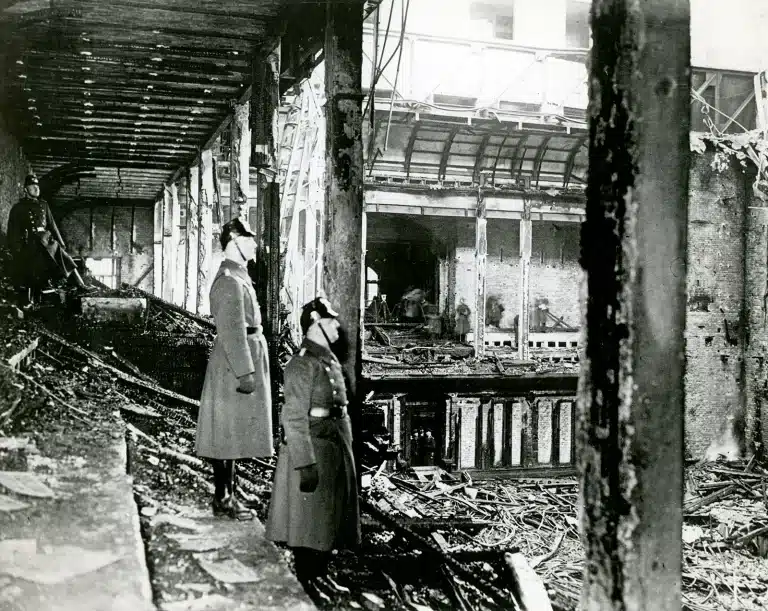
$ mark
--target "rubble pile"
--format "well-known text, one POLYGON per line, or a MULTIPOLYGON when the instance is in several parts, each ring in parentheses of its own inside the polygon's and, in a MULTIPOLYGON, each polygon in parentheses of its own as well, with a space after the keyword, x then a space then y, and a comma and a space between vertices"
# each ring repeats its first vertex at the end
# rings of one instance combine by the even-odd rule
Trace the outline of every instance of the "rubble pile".
POLYGON ((684 508, 685 520, 683 527, 684 556, 683 575, 684 601, 692 611, 715 609, 763 609, 768 587, 768 468, 754 460, 747 461, 722 461, 695 465, 687 470, 684 508))
MULTIPOLYGON (((318 606, 325 609, 479 609, 512 608, 513 584, 522 571, 530 570, 555 609, 576 609, 584 563, 577 516, 578 482, 574 479, 489 479, 473 481, 467 472, 449 473, 437 467, 408 467, 380 450, 389 448, 389 439, 376 440, 362 473, 363 545, 359 551, 337 553, 331 564, 331 579, 320 582, 310 594, 318 606), (400 471, 386 472, 385 464, 400 465, 400 471)), ((196 401, 156 383, 137 362, 132 363, 107 342, 98 348, 88 345, 88 327, 62 335, 48 328, 48 321, 19 317, 12 307, 3 311, 0 380, 0 437, 27 435, 41 440, 48 429, 64 435, 68 427, 91 426, 94 420, 119 411, 128 424, 131 466, 157 601, 164 609, 203 596, 238 597, 240 591, 222 580, 222 563, 238 561, 220 540, 201 563, 199 545, 215 545, 190 530, 190 519, 209 512, 211 477, 209 466, 194 455, 196 401), (11 367, 12 356, 26 354, 11 367)), ((688 469, 685 505, 683 582, 685 610, 759 609, 768 587, 768 502, 766 498, 768 467, 755 460, 699 464, 688 469)), ((263 521, 268 506, 274 461, 247 460, 240 476, 245 499, 263 521)), ((154 302, 150 305, 147 326, 176 323, 180 332, 194 331, 201 337, 212 337, 203 324, 154 302)), ((406 359, 422 358, 414 350, 406 359)))
POLYGON ((474 348, 469 344, 448 339, 440 339, 433 334, 427 324, 407 323, 375 323, 365 323, 365 336, 364 351, 362 356, 364 375, 371 378, 394 376, 465 376, 478 375, 505 376, 528 375, 555 372, 578 373, 578 353, 575 348, 568 351, 568 359, 554 359, 535 356, 528 360, 519 360, 516 349, 509 347, 495 347, 487 349, 487 355, 478 359, 474 358, 474 348))

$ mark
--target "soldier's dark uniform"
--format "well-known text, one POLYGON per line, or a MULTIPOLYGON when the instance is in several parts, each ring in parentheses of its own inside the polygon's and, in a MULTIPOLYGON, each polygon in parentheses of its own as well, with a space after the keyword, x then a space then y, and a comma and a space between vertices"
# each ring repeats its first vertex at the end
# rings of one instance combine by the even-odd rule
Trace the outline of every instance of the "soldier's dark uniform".
MULTIPOLYGON (((64 243, 48 204, 45 200, 27 195, 13 206, 9 214, 7 230, 8 247, 12 257, 11 268, 11 279, 16 286, 34 289, 44 288, 50 281, 58 281, 68 277, 77 267, 71 256, 65 250, 64 243)), ((38 183, 35 176, 28 176, 24 187, 38 183)))
POLYGON ((286 366, 284 388, 285 401, 281 419, 286 438, 280 449, 266 529, 267 539, 286 543, 291 547, 327 552, 335 548, 352 547, 360 543, 359 512, 350 420, 347 414, 347 396, 341 364, 329 349, 305 338, 300 350, 286 366), (300 469, 316 463, 319 474, 319 482, 315 492, 307 493, 300 491, 300 469), (312 413, 329 415, 316 418, 312 413))

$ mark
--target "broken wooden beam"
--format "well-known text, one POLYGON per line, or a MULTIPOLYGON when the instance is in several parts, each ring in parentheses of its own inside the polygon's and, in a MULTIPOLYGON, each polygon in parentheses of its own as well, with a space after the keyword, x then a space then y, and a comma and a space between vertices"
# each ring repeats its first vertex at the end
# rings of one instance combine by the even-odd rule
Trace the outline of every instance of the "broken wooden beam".
POLYGON ((517 598, 521 606, 522 611, 552 611, 552 606, 542 580, 521 553, 505 553, 504 558, 511 573, 517 598))
POLYGON ((123 288, 130 288, 131 291, 139 294, 146 298, 151 305, 153 303, 176 313, 182 315, 208 329, 215 330, 215 323, 192 312, 140 289, 123 284, 123 288))
POLYGON ((28 360, 38 347, 39 342, 39 338, 35 338, 24 348, 9 358, 7 362, 11 368, 18 371, 22 363, 28 360))
POLYGON ((121 322, 131 324, 136 324, 142 321, 147 311, 147 300, 143 298, 123 297, 81 297, 81 311, 85 319, 97 322, 121 322))
POLYGON ((166 389, 154 384, 141 380, 110 365, 101 360, 97 355, 90 351, 74 344, 46 329, 40 329, 43 335, 85 358, 92 360, 96 365, 105 369, 113 373, 121 380, 139 387, 145 390, 188 405, 199 407, 199 401, 190 398, 166 389))

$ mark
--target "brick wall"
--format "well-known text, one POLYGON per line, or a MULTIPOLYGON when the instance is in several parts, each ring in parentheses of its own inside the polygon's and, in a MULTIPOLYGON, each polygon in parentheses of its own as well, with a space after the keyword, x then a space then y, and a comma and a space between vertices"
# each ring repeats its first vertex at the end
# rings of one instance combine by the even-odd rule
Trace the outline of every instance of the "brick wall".
POLYGON ((4 118, 0 114, 0 232, 4 243, 8 217, 11 207, 22 197, 24 180, 29 169, 29 165, 18 142, 10 133, 4 118))
POLYGON ((144 275, 138 287, 149 292, 153 291, 153 273, 144 274, 153 262, 153 211, 151 207, 136 207, 133 213, 134 236, 133 253, 131 250, 132 211, 130 207, 95 206, 92 210, 88 208, 78 208, 67 213, 59 218, 59 227, 71 254, 86 257, 121 257, 121 281, 133 285, 144 275), (113 213, 114 211, 114 249, 111 236, 113 213), (91 225, 91 217, 93 222, 93 245, 90 238, 91 225))
POLYGON ((743 414, 744 400, 744 368, 745 329, 743 309, 745 293, 745 216, 749 190, 745 174, 735 164, 728 172, 716 173, 710 167, 712 155, 692 154, 689 186, 688 263, 687 281, 688 303, 686 327, 686 454, 696 458, 701 457, 733 417, 743 414))
MULTIPOLYGON (((571 223, 557 223, 534 221, 532 239, 531 278, 529 291, 531 318, 537 299, 548 299, 550 311, 572 326, 580 326, 579 288, 582 272, 578 259, 579 253, 579 225, 571 223)), ((500 327, 512 329, 514 317, 518 314, 520 301, 519 230, 519 221, 491 219, 488 223, 488 251, 486 277, 486 293, 488 297, 497 296, 505 308, 500 327)), ((475 282, 474 267, 474 226, 462 226, 458 233, 456 253, 456 304, 463 297, 472 309, 475 282)))

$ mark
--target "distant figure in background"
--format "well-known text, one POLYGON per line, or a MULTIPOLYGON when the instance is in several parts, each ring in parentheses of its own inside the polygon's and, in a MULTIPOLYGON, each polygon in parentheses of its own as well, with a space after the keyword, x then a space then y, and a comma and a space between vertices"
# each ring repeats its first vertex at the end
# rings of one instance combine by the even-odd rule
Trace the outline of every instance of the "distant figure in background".
POLYGON ((498 297, 493 294, 486 299, 486 325, 493 326, 499 328, 502 320, 505 307, 498 297))
POLYGON ((464 297, 462 297, 459 304, 456 308, 456 332, 461 342, 465 342, 467 333, 470 331, 470 323, 469 319, 471 312, 470 308, 466 305, 464 297))
POLYGON ((240 219, 236 218, 223 225, 220 241, 225 256, 211 286, 210 293, 211 312, 216 322, 217 335, 206 372, 197 425, 196 442, 197 454, 210 460, 213 466, 215 491, 212 506, 213 514, 243 520, 252 519, 253 515, 236 497, 236 459, 255 457, 269 457, 273 455, 272 418, 272 404, 267 344, 263 334, 259 306, 246 266, 255 257, 256 245, 253 234, 245 228, 240 219))
POLYGON ((345 360, 349 350, 348 342, 331 304, 320 297, 304 305, 300 319, 304 339, 300 350, 286 366, 284 387, 285 401, 282 413, 284 440, 280 450, 266 527, 266 537, 273 541, 284 542, 293 549, 297 576, 306 584, 319 577, 327 578, 327 567, 332 549, 357 546, 360 541, 360 533, 357 482, 352 446, 352 431, 347 409, 349 401, 340 359, 345 360))
POLYGON ((40 188, 38 178, 30 173, 25 180, 25 189, 26 195, 13 206, 9 214, 7 230, 8 247, 12 258, 11 267, 12 281, 16 287, 37 291, 63 279, 70 279, 81 289, 88 288, 79 273, 73 259, 66 251, 65 245, 47 202, 40 198, 40 188))
POLYGON ((416 288, 409 288, 403 295, 400 302, 401 310, 401 319, 406 322, 420 322, 423 318, 422 304, 424 303, 425 296, 423 290, 416 288))

